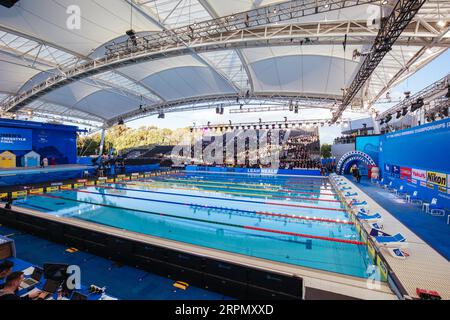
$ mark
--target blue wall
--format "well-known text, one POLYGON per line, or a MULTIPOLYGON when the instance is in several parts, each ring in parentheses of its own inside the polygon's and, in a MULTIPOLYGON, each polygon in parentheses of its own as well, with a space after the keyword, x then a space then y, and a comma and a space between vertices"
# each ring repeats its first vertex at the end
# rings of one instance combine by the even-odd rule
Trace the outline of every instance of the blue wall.
POLYGON ((438 204, 450 209, 450 190, 448 181, 450 173, 450 119, 443 120, 413 128, 395 132, 382 136, 380 142, 380 167, 383 177, 389 181, 393 181, 395 186, 404 185, 410 194, 417 189, 420 197, 428 201, 435 197, 438 199, 438 204), (441 177, 440 185, 435 177, 441 177))
POLYGON ((186 166, 186 171, 202 171, 222 173, 227 172, 235 173, 254 174, 271 174, 298 175, 321 176, 320 170, 316 170, 298 169, 294 170, 282 169, 256 169, 248 168, 216 167, 192 166, 186 166))
MULTIPOLYGON (((0 131, 2 127, 6 131, 17 129, 17 133, 26 130, 31 130, 31 149, 23 150, 23 147, 18 146, 18 149, 12 146, 7 149, 0 149, 0 152, 7 151, 13 152, 17 157, 17 165, 20 166, 22 156, 32 150, 40 154, 41 158, 46 157, 50 160, 51 158, 55 158, 57 164, 77 164, 77 154, 76 145, 78 128, 73 126, 69 126, 16 120, 0 119, 0 131)), ((3 148, 7 147, 5 144, 3 148)))
POLYGON ((356 140, 356 150, 359 151, 366 153, 368 155, 377 163, 379 162, 379 152, 380 140, 381 136, 377 135, 372 135, 374 136, 365 136, 357 137, 356 140))

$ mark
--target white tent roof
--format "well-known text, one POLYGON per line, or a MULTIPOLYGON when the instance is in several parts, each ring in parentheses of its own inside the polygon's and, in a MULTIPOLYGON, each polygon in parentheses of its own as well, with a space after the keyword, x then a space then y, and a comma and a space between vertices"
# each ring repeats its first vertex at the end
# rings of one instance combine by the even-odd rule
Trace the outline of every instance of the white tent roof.
MULTIPOLYGON (((185 100, 187 104, 196 99, 216 99, 246 93, 255 96, 285 95, 294 97, 303 96, 334 99, 342 96, 342 89, 350 84, 362 60, 353 56, 354 51, 362 52, 371 46, 377 31, 366 27, 367 21, 381 8, 377 5, 362 5, 332 12, 312 15, 303 18, 270 25, 268 29, 240 33, 208 44, 207 50, 194 40, 184 48, 160 48, 158 58, 115 67, 52 90, 31 103, 21 107, 22 111, 42 115, 74 118, 101 123, 127 116, 142 105, 160 110, 167 106, 185 100), (301 44, 277 43, 298 35, 303 32, 301 44), (354 33, 344 48, 344 35, 354 33), (244 42, 248 36, 252 43, 244 42)), ((0 6, 0 101, 4 102, 55 75, 64 73, 105 53, 104 45, 124 38, 125 32, 132 27, 138 33, 150 34, 166 29, 171 29, 284 1, 206 0, 20 0, 11 10, 0 6), (67 28, 68 7, 76 4, 81 10, 81 30, 67 28), (130 2, 134 5, 132 16, 130 2)), ((409 31, 414 45, 403 42, 394 46, 366 84, 363 94, 365 104, 370 105, 390 88, 416 71, 446 50, 449 45, 448 28, 437 28, 436 22, 450 18, 450 5, 448 1, 427 1, 416 17, 409 31)), ((389 11, 388 5, 382 10, 389 11)))

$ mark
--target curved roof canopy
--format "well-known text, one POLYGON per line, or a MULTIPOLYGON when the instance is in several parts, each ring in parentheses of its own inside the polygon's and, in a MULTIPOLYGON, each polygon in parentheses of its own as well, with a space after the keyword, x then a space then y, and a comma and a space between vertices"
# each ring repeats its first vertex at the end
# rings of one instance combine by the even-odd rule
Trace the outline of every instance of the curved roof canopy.
MULTIPOLYGON (((216 33, 213 27, 202 36, 183 39, 177 32, 189 30, 201 22, 215 19, 220 26, 223 17, 287 1, 259 0, 89 0, 20 0, 12 9, 0 7, 0 101, 3 113, 10 111, 64 121, 71 120, 94 125, 113 124, 119 119, 133 119, 149 114, 178 111, 193 107, 205 108, 224 103, 241 103, 238 97, 270 103, 276 101, 311 100, 311 107, 334 107, 342 98, 343 90, 349 86, 360 67, 366 51, 370 49, 378 31, 371 21, 380 14, 388 15, 397 1, 386 1, 380 8, 380 1, 318 1, 325 4, 319 11, 278 21, 268 19, 252 27, 242 26, 229 32, 223 31, 216 33), (163 43, 168 39, 159 39, 146 49, 129 56, 114 56, 106 49, 129 39, 125 32, 134 29, 138 39, 170 30, 179 41, 174 44, 163 43), (75 11, 73 5, 81 11, 79 28, 68 27, 75 11), (63 79, 57 85, 33 92, 37 86, 44 88, 55 76, 63 79), (333 3, 358 3, 330 11, 326 7, 333 3), (28 95, 32 91, 32 98, 8 108, 17 97, 28 95), (107 61, 101 67, 95 61, 107 61)), ((442 0, 426 2, 366 83, 358 96, 356 106, 367 110, 392 87, 434 59, 450 46, 449 24, 450 2, 442 0)), ((275 11, 266 13, 268 17, 277 17, 275 11)), ((295 1, 286 3, 286 8, 295 1)))

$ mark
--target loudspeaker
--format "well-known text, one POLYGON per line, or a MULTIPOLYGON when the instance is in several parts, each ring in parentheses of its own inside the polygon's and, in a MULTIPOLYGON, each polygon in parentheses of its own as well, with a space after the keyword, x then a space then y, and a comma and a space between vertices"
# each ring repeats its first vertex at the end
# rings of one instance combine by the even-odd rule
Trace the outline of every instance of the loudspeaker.
POLYGON ((13 7, 19 0, 0 0, 0 5, 9 8, 13 7))

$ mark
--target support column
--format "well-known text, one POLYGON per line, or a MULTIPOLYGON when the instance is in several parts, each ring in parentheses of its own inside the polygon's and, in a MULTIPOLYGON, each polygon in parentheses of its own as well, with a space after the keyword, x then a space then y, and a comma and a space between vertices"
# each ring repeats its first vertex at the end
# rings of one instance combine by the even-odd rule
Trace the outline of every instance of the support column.
POLYGON ((105 136, 106 132, 105 128, 102 128, 101 137, 100 147, 99 154, 101 156, 103 155, 105 139, 105 136))

